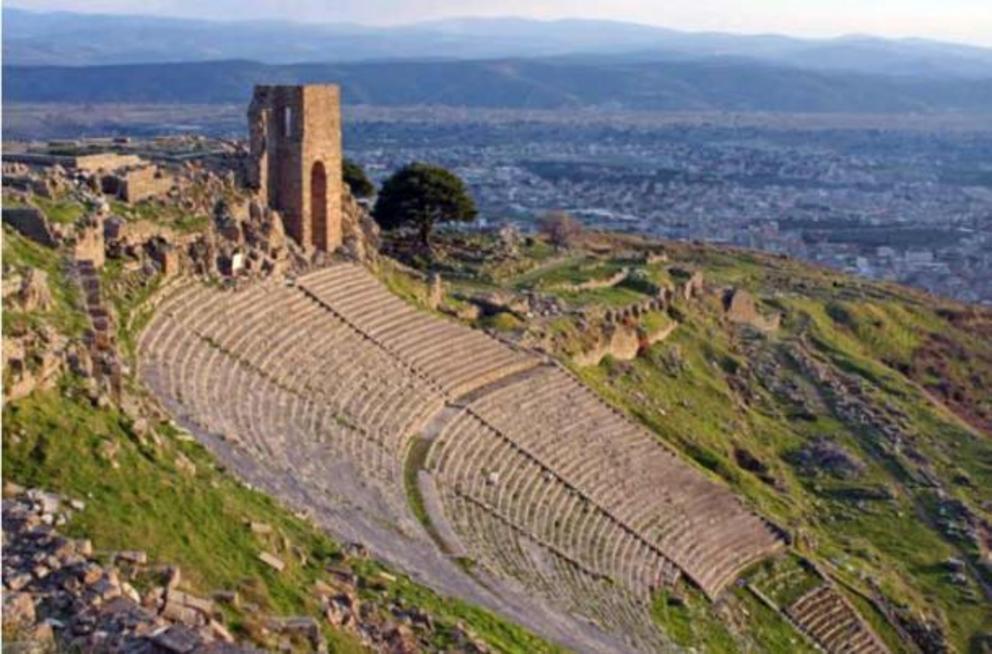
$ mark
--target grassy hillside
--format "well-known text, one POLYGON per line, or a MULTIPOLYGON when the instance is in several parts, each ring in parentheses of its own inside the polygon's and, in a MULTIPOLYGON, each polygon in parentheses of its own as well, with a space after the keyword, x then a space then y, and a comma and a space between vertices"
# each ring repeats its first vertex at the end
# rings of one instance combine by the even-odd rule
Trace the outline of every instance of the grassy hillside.
MULTIPOLYGON (((794 540, 794 551, 835 579, 894 649, 904 649, 897 631, 916 634, 923 643, 939 631, 954 651, 977 652, 992 638, 992 432, 989 428, 992 342, 988 337, 992 314, 892 285, 871 283, 775 256, 682 244, 664 244, 668 260, 650 262, 637 250, 658 249, 636 240, 594 237, 570 251, 557 252, 538 241, 523 245, 519 257, 506 256, 492 240, 451 237, 434 264, 447 275, 450 295, 470 298, 484 291, 536 292, 559 303, 560 313, 517 322, 506 334, 554 352, 603 397, 650 429, 708 475, 730 486, 758 511, 785 529, 794 540), (628 362, 606 357, 598 366, 576 367, 567 356, 584 347, 602 309, 648 300, 658 287, 679 288, 687 271, 702 271, 706 290, 689 301, 676 296, 665 317, 680 323, 673 333, 628 362), (781 327, 770 332, 727 320, 722 293, 729 287, 745 289, 756 298, 758 312, 781 315, 781 327), (560 291, 561 283, 608 277, 622 264, 637 273, 615 287, 578 292, 560 291)), ((755 585, 776 587, 788 604, 810 580, 790 573, 787 559, 747 576, 755 585)), ((493 324, 492 315, 476 319, 477 324, 493 324)), ((660 318, 647 313, 641 325, 660 318)))
MULTIPOLYGON (((275 647, 264 627, 268 616, 310 615, 323 618, 315 587, 321 583, 337 587, 328 567, 355 573, 360 600, 371 609, 367 620, 389 622, 393 610, 419 611, 430 616, 431 627, 415 632, 435 651, 444 651, 472 637, 500 652, 556 652, 560 649, 480 608, 435 593, 360 553, 351 552, 308 521, 300 518, 261 493, 243 485, 215 463, 210 453, 168 419, 153 419, 146 425, 117 407, 97 402, 91 383, 68 372, 57 386, 5 404, 3 411, 3 480, 46 489, 86 502, 65 528, 69 535, 91 539, 96 551, 143 550, 151 560, 179 565, 185 589, 203 597, 220 590, 236 591, 242 599, 240 606, 225 606, 225 620, 235 634, 265 647, 275 647), (261 551, 271 552, 287 564, 279 573, 258 559, 261 551), (252 522, 269 526, 272 531, 260 535, 248 527, 252 522)), ((27 314, 11 311, 4 312, 4 337, 29 327, 50 326, 69 337, 79 333, 86 324, 75 288, 65 274, 60 253, 33 244, 4 227, 4 265, 14 270, 32 267, 48 270, 55 303, 50 311, 27 314)), ((117 311, 121 343, 126 352, 145 315, 138 308, 158 282, 139 285, 112 262, 103 273, 104 290, 117 311)), ((331 652, 366 652, 354 633, 334 629, 321 619, 331 652)), ((133 403, 143 402, 144 392, 127 379, 125 396, 133 403)))
MULTIPOLYGON (((705 652, 813 652, 804 637, 777 612, 829 577, 894 651, 912 651, 908 638, 933 651, 981 652, 992 640, 992 428, 992 314, 899 287, 866 282, 778 257, 716 248, 592 235, 566 251, 529 238, 511 253, 490 236, 441 235, 435 259, 393 248, 404 264, 442 272, 447 290, 444 309, 473 324, 557 356, 609 402, 646 426, 690 464, 731 489, 790 536, 792 548, 780 558, 760 563, 714 604, 686 584, 655 597, 654 616, 673 642, 705 652), (632 321, 645 336, 676 328, 627 362, 608 355, 598 365, 578 367, 571 357, 592 345, 605 315, 654 298, 664 288, 676 298, 666 308, 640 312, 632 321), (763 317, 781 316, 776 330, 730 321, 724 306, 724 290, 733 287, 748 290, 763 317), (614 285, 576 290, 576 285, 607 279, 626 269, 627 277, 614 285), (695 271, 703 275, 703 287, 687 300, 681 290, 695 271), (485 296, 486 311, 472 311, 485 296)), ((57 387, 4 405, 3 478, 86 500, 69 528, 102 550, 143 549, 154 559, 180 564, 188 589, 206 595, 216 590, 237 590, 249 602, 274 615, 319 614, 313 585, 330 582, 327 566, 354 571, 363 601, 383 613, 393 605, 429 612, 434 626, 420 635, 435 652, 452 648, 467 632, 500 652, 552 652, 557 648, 479 608, 440 596, 337 542, 223 471, 192 438, 159 415, 143 427, 129 412, 97 402, 84 380, 67 373, 57 387), (277 574, 257 559, 263 549, 286 561, 287 569, 277 574), (271 534, 252 533, 251 522, 269 524, 271 534)), ((47 271, 54 303, 46 312, 4 312, 4 336, 46 325, 72 339, 87 326, 61 254, 29 242, 4 228, 4 264, 11 270, 36 267, 47 271)), ((161 282, 111 261, 102 273, 103 289, 115 311, 122 355, 132 362, 134 336, 149 315, 141 306, 161 282)), ((412 302, 423 303, 426 287, 404 268, 387 262, 379 273, 394 292, 412 302)), ((236 632, 265 645, 254 611, 231 608, 226 618, 236 632)), ((360 651, 354 635, 326 628, 334 652, 360 651)), ((126 396, 142 403, 144 391, 127 378, 126 396)), ((70 217, 75 208, 54 204, 45 211, 70 217)))

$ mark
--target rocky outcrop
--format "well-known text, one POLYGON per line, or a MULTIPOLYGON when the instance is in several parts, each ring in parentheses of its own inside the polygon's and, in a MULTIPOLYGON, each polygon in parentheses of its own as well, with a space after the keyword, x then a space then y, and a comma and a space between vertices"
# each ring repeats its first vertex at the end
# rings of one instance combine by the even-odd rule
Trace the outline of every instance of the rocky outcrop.
POLYGON ((346 255, 356 261, 368 264, 375 263, 381 243, 380 230, 377 224, 367 209, 355 199, 347 185, 343 185, 342 202, 342 246, 346 255))
POLYGON ((58 242, 58 237, 41 210, 34 207, 5 207, 2 211, 3 223, 8 225, 26 237, 46 247, 55 247, 58 242))
MULTIPOLYGON (((339 631, 350 633, 370 651, 412 654, 430 649, 430 635, 437 630, 433 616, 396 598, 388 599, 379 580, 362 580, 344 562, 328 566, 310 589, 320 609, 319 617, 267 615, 234 590, 218 590, 203 596, 186 587, 180 567, 153 561, 144 551, 133 549, 98 553, 87 539, 69 539, 58 532, 75 511, 86 509, 84 503, 38 489, 26 490, 8 481, 4 486, 3 519, 3 624, 4 651, 73 651, 109 653, 205 654, 209 653, 248 654, 265 651, 327 652, 322 622, 339 631), (249 616, 252 643, 239 641, 225 623, 225 606, 249 616), (365 587, 366 596, 359 598, 359 587, 365 587)), ((445 626, 445 637, 455 652, 486 654, 488 647, 459 626, 445 626)), ((362 546, 349 547, 349 556, 366 557, 362 546)), ((272 529, 266 525, 251 523, 251 530, 272 529)), ((396 580, 390 574, 378 573, 382 580, 396 580)))
POLYGON ((654 344, 662 341, 669 337, 678 326, 677 322, 673 321, 653 330, 648 330, 643 325, 622 323, 610 324, 605 325, 593 345, 572 356, 573 363, 581 367, 597 365, 607 356, 620 361, 629 361, 634 359, 644 350, 654 344))
POLYGON ((851 452, 839 444, 825 438, 817 438, 804 446, 791 455, 792 460, 808 475, 822 472, 836 477, 852 479, 861 476, 866 469, 866 465, 851 452))
POLYGON ((174 583, 179 578, 177 569, 150 565, 144 552, 126 551, 98 558, 89 541, 60 536, 57 527, 65 524, 73 509, 84 509, 84 503, 39 490, 25 491, 9 483, 4 486, 3 519, 3 624, 6 648, 30 647, 29 651, 75 651, 193 653, 217 652, 219 644, 232 654, 258 652, 254 647, 236 645, 215 602, 179 590, 174 583), (158 577, 162 582, 141 595, 135 586, 137 577, 158 577))
POLYGON ((65 169, 60 165, 56 164, 41 170, 35 169, 24 163, 10 161, 17 156, 8 153, 4 155, 2 180, 3 186, 47 198, 51 198, 66 188, 68 182, 65 169))
POLYGON ((51 308, 53 300, 49 286, 47 273, 40 269, 28 268, 21 274, 4 275, 4 285, 3 298, 8 308, 12 307, 26 312, 41 311, 46 311, 51 308))
POLYGON ((699 296, 703 293, 705 286, 704 277, 702 271, 685 268, 678 266, 673 266, 669 268, 669 272, 677 281, 677 293, 680 298, 687 301, 699 296))
POLYGON ((146 243, 155 240, 162 240, 170 242, 179 242, 179 236, 175 230, 168 226, 148 220, 125 220, 115 215, 107 219, 104 224, 104 234, 108 249, 113 249, 119 252, 132 254, 146 243))
POLYGON ((597 365, 608 355, 618 360, 633 360, 641 349, 641 340, 637 328, 622 324, 607 325, 603 330, 595 345, 573 356, 573 361, 581 367, 597 365))
POLYGON ((769 317, 763 316, 758 310, 753 296, 745 290, 735 288, 724 292, 723 303, 726 317, 730 322, 747 325, 761 331, 769 332, 777 330, 780 325, 781 315, 776 313, 769 317))
POLYGON ((5 333, 3 339, 3 364, 4 378, 3 382, 4 401, 12 401, 25 396, 36 390, 53 389, 62 373, 68 350, 66 339, 49 327, 5 333))

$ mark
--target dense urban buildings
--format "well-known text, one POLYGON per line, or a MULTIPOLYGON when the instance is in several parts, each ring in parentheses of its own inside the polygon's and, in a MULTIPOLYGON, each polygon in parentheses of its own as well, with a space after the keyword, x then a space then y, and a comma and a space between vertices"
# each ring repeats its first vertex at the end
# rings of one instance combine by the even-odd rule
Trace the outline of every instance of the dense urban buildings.
POLYGON ((353 111, 346 138, 346 149, 380 178, 409 160, 426 160, 452 167, 470 182, 487 221, 526 224, 548 209, 565 209, 592 225, 674 238, 714 241, 778 252, 878 279, 898 281, 971 302, 992 304, 992 147, 992 122, 910 117, 645 114, 641 113, 470 111, 427 109, 353 111))
MULTIPOLYGON (((452 168, 469 183, 478 202, 484 226, 511 222, 525 228, 549 209, 566 209, 591 225, 679 239, 697 239, 774 251, 873 278, 902 282, 965 301, 992 305, 992 120, 988 115, 946 114, 894 115, 647 112, 580 109, 551 111, 433 107, 344 106, 345 153, 365 166, 378 182, 409 161, 424 160, 452 168)), ((115 133, 142 136, 195 133, 243 138, 243 107, 223 105, 130 106, 20 105, 4 117, 7 135, 25 140, 115 133)))

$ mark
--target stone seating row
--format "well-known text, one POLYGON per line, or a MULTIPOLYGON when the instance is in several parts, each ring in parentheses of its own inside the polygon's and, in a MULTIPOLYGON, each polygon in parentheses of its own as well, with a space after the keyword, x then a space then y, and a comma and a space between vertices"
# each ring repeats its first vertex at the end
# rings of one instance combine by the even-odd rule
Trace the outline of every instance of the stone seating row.
POLYGON ((827 652, 831 654, 886 654, 888 650, 875 634, 863 621, 837 590, 827 582, 806 593, 785 610, 787 615, 808 635, 827 652))
POLYGON ((378 479, 389 482, 398 496, 406 441, 442 405, 443 399, 389 356, 315 302, 299 292, 276 285, 260 284, 233 294, 197 287, 163 304, 141 339, 143 367, 154 366, 160 389, 209 432, 237 437, 269 461, 291 468, 286 454, 304 442, 319 440, 352 459, 356 465, 378 479))
MULTIPOLYGON (((324 309, 301 294, 293 294, 286 302, 276 303, 277 320, 271 319, 263 312, 255 319, 245 316, 239 329, 251 335, 246 341, 219 341, 221 347, 236 347, 245 361, 274 376, 277 382, 298 391, 321 397, 371 432, 385 431, 405 437, 415 428, 409 424, 395 425, 397 418, 410 418, 409 409, 420 406, 428 415, 439 407, 440 397, 429 398, 431 391, 400 369, 388 355, 374 348, 340 321, 331 320, 324 309), (387 398, 401 394, 401 406, 387 398), (363 366, 351 365, 359 353, 363 366), (301 374, 307 371, 315 373, 307 376, 301 374)), ((216 334, 206 334, 217 339, 216 334)))
POLYGON ((468 537, 467 544, 482 556, 478 563, 499 577, 518 580, 529 592, 538 592, 565 611, 584 617, 604 631, 620 638, 633 650, 650 651, 666 651, 663 638, 651 618, 649 605, 602 576, 593 573, 558 551, 533 539, 526 533, 480 503, 460 494, 448 491, 445 501, 454 529, 468 537))
POLYGON ((686 574, 713 598, 745 567, 781 546, 776 536, 729 492, 680 460, 644 429, 621 416, 565 372, 480 333, 422 313, 394 297, 363 269, 342 264, 305 276, 294 287, 267 281, 233 293, 192 285, 164 300, 140 340, 143 373, 157 391, 211 432, 238 439, 261 460, 286 472, 306 471, 307 482, 332 489, 334 476, 325 460, 336 458, 351 462, 400 514, 405 511, 403 461, 409 441, 448 400, 454 410, 428 451, 426 468, 436 479, 441 506, 452 527, 480 562, 562 602, 581 614, 647 642, 657 637, 647 607, 653 592, 686 574))
POLYGON ((662 551, 665 556, 676 563, 713 598, 748 565, 781 547, 781 543, 760 519, 745 509, 730 492, 705 478, 661 446, 651 434, 616 414, 566 373, 548 365, 519 380, 484 394, 468 404, 468 410, 503 434, 598 506, 662 551))
POLYGON ((361 332, 438 384, 449 397, 458 397, 498 379, 536 365, 538 361, 526 353, 510 347, 481 332, 432 316, 409 305, 390 293, 373 277, 360 267, 350 264, 338 264, 304 276, 297 281, 298 285, 326 305, 361 332))
POLYGON ((655 590, 668 584, 678 576, 678 569, 649 544, 619 524, 517 448, 506 438, 470 414, 462 413, 448 424, 433 444, 428 456, 427 467, 439 482, 443 498, 453 492, 486 507, 532 539, 585 567, 589 572, 611 580, 646 602, 655 590))
MULTIPOLYGON (((163 304, 141 339, 143 367, 154 368, 159 394, 173 399, 187 416, 209 432, 221 434, 249 449, 256 459, 315 485, 333 488, 332 478, 320 479, 322 460, 345 458, 356 462, 368 477, 390 487, 395 510, 406 508, 399 483, 402 477, 403 434, 414 433, 423 419, 439 409, 443 399, 385 353, 307 296, 282 287, 261 285, 232 294, 195 287, 163 304)), ((642 589, 635 602, 631 593, 617 591, 617 585, 556 546, 529 545, 546 550, 559 578, 552 577, 556 585, 566 582, 577 589, 572 600, 610 631, 623 624, 622 631, 640 639, 657 638, 646 610, 651 584, 661 584, 678 574, 676 567, 654 555, 652 560, 650 551, 622 532, 615 543, 597 532, 609 533, 609 525, 593 530, 574 524, 575 549, 580 549, 584 538, 595 545, 597 562, 621 561, 620 571, 642 589)), ((486 519, 490 529, 502 529, 502 538, 525 538, 490 510, 486 519)), ((562 520, 560 530, 574 531, 562 520)), ((567 513, 587 520, 578 510, 567 513)))

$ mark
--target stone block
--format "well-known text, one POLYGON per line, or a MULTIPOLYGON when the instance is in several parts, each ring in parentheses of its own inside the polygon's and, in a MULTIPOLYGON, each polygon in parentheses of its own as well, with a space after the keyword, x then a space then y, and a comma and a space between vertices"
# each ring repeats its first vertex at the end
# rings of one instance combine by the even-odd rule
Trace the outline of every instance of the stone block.
POLYGON ((201 644, 202 640, 199 636, 189 629, 177 626, 171 626, 153 635, 151 640, 159 649, 158 651, 176 654, 187 654, 193 651, 201 644))
POLYGON ((285 563, 273 554, 263 551, 258 554, 258 558, 264 563, 278 572, 282 572, 285 568, 285 563))
POLYGON ((26 237, 46 247, 55 247, 58 241, 51 227, 43 213, 39 209, 32 207, 2 208, 2 221, 26 237))

